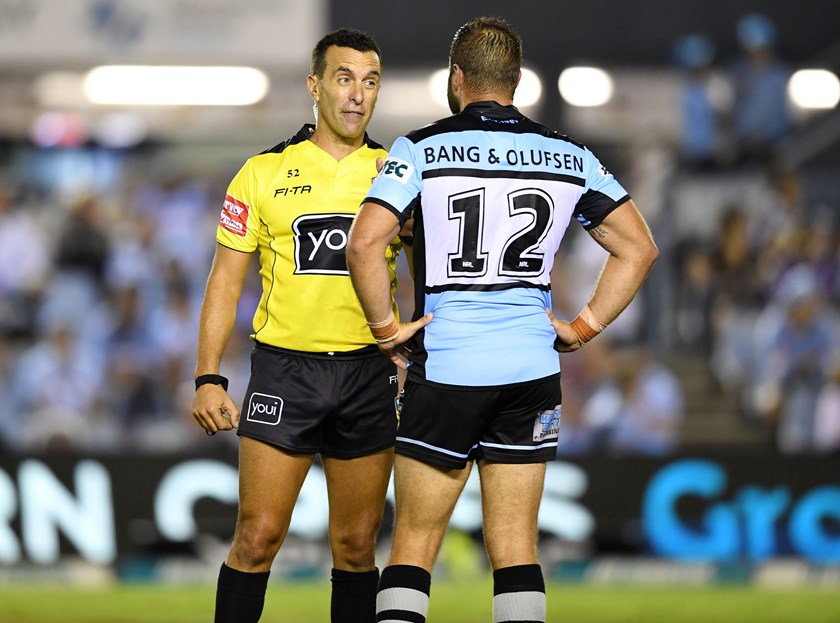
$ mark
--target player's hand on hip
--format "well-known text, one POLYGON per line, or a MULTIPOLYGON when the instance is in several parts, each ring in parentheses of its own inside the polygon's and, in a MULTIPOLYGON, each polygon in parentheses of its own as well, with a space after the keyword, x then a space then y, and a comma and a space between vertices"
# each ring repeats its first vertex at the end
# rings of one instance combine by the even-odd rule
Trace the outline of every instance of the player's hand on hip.
POLYGON ((240 413, 225 390, 220 385, 206 384, 199 387, 196 391, 193 403, 193 416, 201 427, 210 435, 214 434, 219 431, 232 430, 239 426, 240 413))
POLYGON ((406 342, 418 331, 430 323, 433 318, 433 313, 429 313, 415 321, 406 323, 400 323, 400 330, 398 335, 393 339, 383 343, 379 343, 380 350, 385 354, 399 367, 405 369, 408 367, 408 361, 406 356, 408 352, 403 345, 406 342))
POLYGON ((581 348, 582 344, 578 336, 573 329, 570 322, 563 321, 556 318, 551 310, 547 308, 546 313, 550 320, 557 336, 555 343, 555 349, 562 353, 575 351, 581 348))

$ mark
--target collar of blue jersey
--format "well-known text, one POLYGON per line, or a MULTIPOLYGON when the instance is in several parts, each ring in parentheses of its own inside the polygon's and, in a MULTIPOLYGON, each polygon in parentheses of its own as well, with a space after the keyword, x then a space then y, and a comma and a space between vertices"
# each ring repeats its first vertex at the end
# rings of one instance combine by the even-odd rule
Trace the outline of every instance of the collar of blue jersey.
POLYGON ((515 106, 511 105, 504 106, 494 101, 480 101, 474 102, 467 105, 462 112, 490 116, 497 118, 523 118, 522 114, 515 106))

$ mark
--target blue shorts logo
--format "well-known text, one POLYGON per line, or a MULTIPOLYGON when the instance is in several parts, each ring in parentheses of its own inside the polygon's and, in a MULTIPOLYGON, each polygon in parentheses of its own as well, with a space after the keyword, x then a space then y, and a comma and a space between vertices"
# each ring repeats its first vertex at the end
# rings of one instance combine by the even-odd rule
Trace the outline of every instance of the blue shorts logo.
POLYGON ((269 425, 276 425, 280 422, 283 405, 283 399, 276 396, 259 393, 252 393, 248 404, 247 421, 269 425))

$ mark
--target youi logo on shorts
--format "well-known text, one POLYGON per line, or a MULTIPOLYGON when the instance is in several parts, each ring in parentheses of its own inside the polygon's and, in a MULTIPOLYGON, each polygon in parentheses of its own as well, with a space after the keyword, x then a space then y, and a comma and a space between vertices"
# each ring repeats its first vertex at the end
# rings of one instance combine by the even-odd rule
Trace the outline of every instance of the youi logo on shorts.
POLYGON ((253 393, 250 398, 247 413, 247 420, 253 422, 269 425, 276 425, 280 422, 283 405, 283 399, 277 396, 259 393, 253 393))
POLYGON ((413 166, 407 162, 397 158, 389 158, 385 163, 380 172, 380 176, 394 179, 403 184, 407 183, 413 172, 413 166))
POLYGON ((557 439, 559 432, 559 427, 561 416, 561 406, 557 405, 553 410, 548 410, 540 412, 535 420, 533 435, 533 442, 539 442, 548 439, 557 439))

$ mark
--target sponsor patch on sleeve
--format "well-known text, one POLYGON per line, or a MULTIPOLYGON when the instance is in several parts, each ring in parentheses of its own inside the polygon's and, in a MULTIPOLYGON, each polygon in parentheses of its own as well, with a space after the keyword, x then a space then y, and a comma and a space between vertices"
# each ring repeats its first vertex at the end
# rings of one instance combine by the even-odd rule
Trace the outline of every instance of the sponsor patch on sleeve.
POLYGON ((409 163, 397 158, 392 157, 385 162, 379 174, 382 177, 393 179, 403 184, 407 183, 411 177, 414 171, 414 167, 409 163))
POLYGON ((227 193, 220 216, 220 226, 230 232, 240 237, 245 237, 247 233, 247 225, 250 208, 249 205, 228 194, 227 193))

